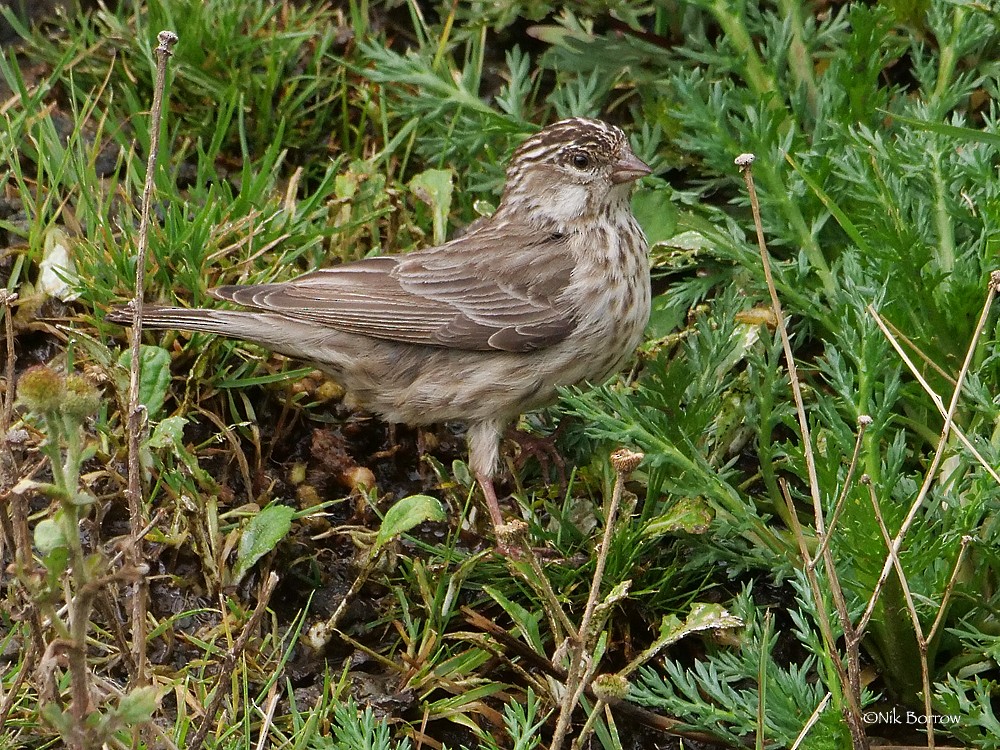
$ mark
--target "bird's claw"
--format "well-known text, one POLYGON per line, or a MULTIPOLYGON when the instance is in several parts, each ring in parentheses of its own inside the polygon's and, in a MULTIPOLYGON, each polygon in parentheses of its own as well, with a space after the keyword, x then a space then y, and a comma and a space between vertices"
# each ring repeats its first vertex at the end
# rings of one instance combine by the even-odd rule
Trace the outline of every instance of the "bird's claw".
POLYGON ((535 458, 541 469, 543 477, 548 481, 552 466, 556 469, 561 490, 565 494, 568 484, 565 462, 555 445, 555 441, 561 432, 564 422, 560 422, 559 427, 551 434, 547 436, 538 436, 513 428, 508 430, 505 437, 515 443, 519 449, 518 454, 513 458, 514 466, 517 470, 521 470, 529 458, 535 458))

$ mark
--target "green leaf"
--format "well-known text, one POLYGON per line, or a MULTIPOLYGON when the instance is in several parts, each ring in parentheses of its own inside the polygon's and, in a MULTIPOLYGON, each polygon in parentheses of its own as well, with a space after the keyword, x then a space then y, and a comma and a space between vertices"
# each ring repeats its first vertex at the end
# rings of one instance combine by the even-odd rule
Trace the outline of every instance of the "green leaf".
POLYGON ((153 686, 147 686, 135 689, 123 696, 115 712, 115 718, 127 727, 131 727, 150 720, 157 707, 159 689, 153 686))
POLYGON ((64 737, 68 737, 73 731, 74 721, 72 714, 68 711, 62 710, 56 702, 50 702, 42 706, 40 714, 45 722, 56 728, 59 733, 64 737))
POLYGON ((451 170, 429 169, 416 175, 409 183, 408 187, 420 200, 428 205, 432 209, 434 244, 441 244, 446 241, 448 216, 450 211, 453 191, 452 174, 451 170))
POLYGON ((375 554, 392 539, 425 521, 445 521, 445 512, 440 502, 435 498, 424 495, 413 495, 402 499, 396 503, 386 512, 370 553, 375 554))
POLYGON ((272 550, 288 533, 295 510, 288 506, 275 504, 267 507, 251 519, 244 530, 240 540, 235 568, 233 572, 233 585, 238 584, 255 563, 263 556, 272 550))
POLYGON ((54 591, 60 590, 62 577, 69 567, 69 548, 66 544, 56 547, 49 553, 43 556, 42 561, 43 566, 46 572, 46 584, 49 590, 54 591))
POLYGON ((529 28, 530 35, 546 44, 554 46, 562 46, 572 49, 578 48, 569 42, 581 42, 585 43, 594 41, 595 35, 580 29, 570 28, 560 25, 534 25, 529 28))
POLYGON ((662 618, 658 636, 653 643, 631 662, 620 674, 628 675, 641 665, 650 661, 664 648, 695 632, 711 629, 726 629, 740 627, 744 624, 740 618, 733 615, 720 605, 696 602, 692 605, 688 616, 683 623, 673 613, 662 618))
POLYGON ((682 630, 677 636, 678 638, 698 631, 721 628, 725 629, 742 627, 744 623, 739 617, 733 615, 720 605, 713 603, 694 603, 685 622, 682 630))
POLYGON ((913 127, 968 142, 975 142, 1000 147, 1000 133, 992 132, 988 130, 976 129, 953 125, 937 121, 932 121, 911 117, 898 113, 878 110, 882 113, 901 123, 907 124, 913 127))
MULTIPOLYGON (((158 346, 144 345, 140 347, 140 402, 146 407, 149 418, 154 418, 159 412, 165 400, 171 378, 170 367, 170 355, 168 351, 158 346)), ((131 367, 131 350, 124 350, 119 358, 119 364, 127 370, 131 367)))
POLYGON ((646 334, 648 338, 661 339, 681 328, 685 321, 688 311, 675 303, 669 294, 663 294, 653 298, 651 311, 646 334))
POLYGON ((511 618, 524 641, 529 645, 539 654, 546 654, 545 641, 541 634, 539 625, 542 615, 541 611, 530 611, 507 597, 496 588, 484 585, 483 590, 499 604, 511 618))
POLYGON ((651 538, 669 533, 684 532, 691 534, 702 534, 707 531, 714 515, 710 505, 701 497, 685 497, 674 504, 668 512, 651 520, 643 529, 643 536, 651 538))
POLYGON ((239 377, 226 379, 218 383, 217 387, 221 389, 241 388, 299 380, 315 371, 315 367, 303 367, 272 374, 249 377, 239 377))
POLYGON ((188 421, 185 417, 173 416, 165 419, 156 424, 148 441, 149 448, 166 448, 182 444, 183 430, 188 421))
POLYGON ((66 547, 66 541, 61 526, 55 519, 47 518, 38 522, 34 531, 34 544, 43 557, 57 549, 66 547))
POLYGON ((658 185, 651 188, 644 187, 638 188, 632 197, 632 207, 633 213, 643 230, 650 245, 666 241, 675 236, 677 232, 678 214, 676 207, 670 200, 672 189, 665 185, 658 185))
POLYGON ((864 255, 869 255, 871 250, 862 233, 845 212, 822 187, 818 181, 810 174, 799 166, 799 164, 787 153, 785 157, 788 162, 835 218, 846 233, 864 255))
POLYGON ((474 481, 474 480, 468 466, 464 461, 456 459, 452 464, 452 472, 456 481, 464 487, 471 487, 474 481))
MULTIPOLYGON (((608 618, 620 601, 626 599, 632 583, 632 580, 624 580, 615 585, 604 600, 595 607, 590 626, 590 631, 583 636, 587 641, 604 628, 608 618)), ((600 658, 595 650, 593 657, 596 661, 600 658)), ((601 631, 600 636, 604 637, 607 633, 601 631)))

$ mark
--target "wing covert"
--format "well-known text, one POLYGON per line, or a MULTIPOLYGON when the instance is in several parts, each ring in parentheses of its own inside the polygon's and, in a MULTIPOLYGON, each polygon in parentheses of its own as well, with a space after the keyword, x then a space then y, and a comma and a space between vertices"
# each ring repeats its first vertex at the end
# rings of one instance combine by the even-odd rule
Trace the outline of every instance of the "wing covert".
POLYGON ((468 350, 524 352, 549 346, 565 338, 575 326, 576 314, 562 293, 570 281, 574 265, 563 236, 539 231, 511 232, 508 225, 501 236, 488 224, 477 231, 447 244, 405 255, 378 256, 306 274, 288 282, 245 286, 224 286, 212 290, 213 296, 252 308, 308 320, 340 330, 386 340, 468 350))

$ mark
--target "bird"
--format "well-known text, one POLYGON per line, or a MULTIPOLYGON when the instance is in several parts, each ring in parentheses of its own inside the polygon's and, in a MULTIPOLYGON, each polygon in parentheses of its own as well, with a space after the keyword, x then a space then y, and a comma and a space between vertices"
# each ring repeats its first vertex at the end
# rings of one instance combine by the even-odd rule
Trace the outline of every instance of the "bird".
MULTIPOLYGON (((209 294, 240 309, 143 306, 143 328, 199 331, 253 342, 281 354, 310 363, 344 386, 346 404, 376 414, 388 422, 418 426, 453 421, 465 423, 470 469, 481 488, 500 547, 504 521, 493 482, 499 467, 500 441, 505 431, 521 414, 555 403, 559 387, 602 383, 632 359, 648 321, 651 298, 648 245, 630 206, 633 183, 652 172, 634 153, 623 129, 600 120, 576 117, 550 124, 524 140, 508 161, 501 199, 493 215, 474 224, 466 234, 445 243, 400 254, 379 255, 315 270, 287 281, 216 287, 209 294)), ((132 305, 113 307, 106 320, 121 324, 133 323, 132 305)))

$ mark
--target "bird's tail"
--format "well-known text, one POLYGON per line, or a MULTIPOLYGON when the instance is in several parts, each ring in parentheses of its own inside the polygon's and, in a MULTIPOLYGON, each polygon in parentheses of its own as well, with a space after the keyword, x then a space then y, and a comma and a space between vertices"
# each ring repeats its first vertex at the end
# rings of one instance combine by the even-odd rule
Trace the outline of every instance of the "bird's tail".
MULTIPOLYGON (((254 342, 281 354, 313 363, 332 374, 339 373, 346 364, 352 362, 358 349, 357 337, 328 326, 322 326, 277 313, 257 310, 236 310, 170 307, 155 305, 143 305, 143 328, 154 330, 177 330, 203 332, 254 342)), ((131 306, 115 306, 106 317, 107 321, 124 325, 132 325, 134 316, 131 306)))
MULTIPOLYGON (((228 337, 255 339, 259 338, 260 312, 255 315, 239 311, 196 308, 184 308, 153 305, 143 305, 143 328, 158 330, 179 330, 211 333, 228 337)), ((125 325, 132 325, 134 320, 134 311, 130 305, 120 305, 112 308, 104 319, 109 322, 125 325)))

